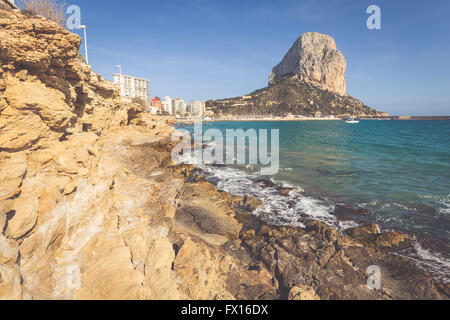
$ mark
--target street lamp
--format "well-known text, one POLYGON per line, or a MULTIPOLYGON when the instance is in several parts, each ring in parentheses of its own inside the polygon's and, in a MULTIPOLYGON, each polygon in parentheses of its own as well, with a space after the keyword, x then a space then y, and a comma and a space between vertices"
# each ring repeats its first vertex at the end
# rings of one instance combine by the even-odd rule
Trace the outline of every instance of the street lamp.
POLYGON ((81 25, 78 27, 84 30, 85 49, 85 51, 86 63, 89 64, 88 57, 88 52, 87 39, 86 28, 88 28, 84 25, 81 25))

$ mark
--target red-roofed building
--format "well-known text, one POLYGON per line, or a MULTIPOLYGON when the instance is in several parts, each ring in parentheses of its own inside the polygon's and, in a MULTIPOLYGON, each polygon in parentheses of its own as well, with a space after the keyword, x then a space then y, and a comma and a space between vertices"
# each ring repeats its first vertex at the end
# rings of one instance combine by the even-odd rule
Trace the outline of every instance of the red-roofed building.
POLYGON ((151 106, 158 109, 158 111, 164 111, 164 107, 162 102, 161 99, 157 96, 152 99, 151 100, 151 106))

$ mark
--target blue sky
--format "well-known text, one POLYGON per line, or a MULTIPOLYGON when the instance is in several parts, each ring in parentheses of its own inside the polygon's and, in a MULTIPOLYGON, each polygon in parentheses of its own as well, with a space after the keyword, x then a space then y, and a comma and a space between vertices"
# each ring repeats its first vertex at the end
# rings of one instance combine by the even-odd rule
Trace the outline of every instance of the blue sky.
MULTIPOLYGON (((450 115, 450 0, 421 1, 399 0, 378 1, 374 0, 287 0, 267 1, 263 0, 217 1, 212 0, 156 1, 143 1, 70 0, 66 3, 79 5, 82 12, 82 23, 88 26, 89 60, 94 70, 110 80, 118 64, 122 65, 123 73, 151 79, 152 95, 179 97, 186 99, 213 99, 239 96, 266 86, 269 74, 298 37, 305 32, 314 31, 333 36, 339 48, 347 58, 348 66, 346 74, 348 93, 369 105, 396 115, 450 115), (382 15, 382 30, 368 30, 366 26, 366 8, 372 4, 380 5, 382 15)), ((84 53, 84 47, 79 51, 84 53)))

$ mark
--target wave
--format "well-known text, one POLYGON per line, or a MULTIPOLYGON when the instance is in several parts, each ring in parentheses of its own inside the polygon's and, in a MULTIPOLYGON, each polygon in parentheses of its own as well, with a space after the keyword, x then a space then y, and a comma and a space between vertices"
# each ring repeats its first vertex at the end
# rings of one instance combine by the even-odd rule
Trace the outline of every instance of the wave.
POLYGON ((278 225, 303 228, 302 219, 309 218, 321 221, 337 229, 341 232, 352 227, 359 226, 355 221, 339 221, 332 213, 336 206, 330 201, 314 198, 303 194, 304 190, 300 187, 283 181, 278 181, 274 179, 268 180, 261 180, 261 176, 254 173, 250 173, 230 167, 218 167, 202 166, 202 170, 207 174, 208 178, 214 181, 219 189, 235 195, 248 195, 257 197, 263 201, 263 205, 254 211, 254 214, 260 217, 267 222, 278 225), (280 189, 292 189, 285 193, 280 194, 280 189))
POLYGON ((445 283, 450 283, 450 259, 443 257, 440 253, 431 251, 423 247, 415 237, 413 240, 413 250, 408 250, 404 252, 394 254, 405 257, 410 259, 415 262, 418 267, 427 271, 433 274, 437 279, 442 281, 445 283))
POLYGON ((420 197, 429 201, 431 201, 437 205, 439 213, 446 215, 450 215, 450 194, 442 196, 436 195, 420 195, 420 197))

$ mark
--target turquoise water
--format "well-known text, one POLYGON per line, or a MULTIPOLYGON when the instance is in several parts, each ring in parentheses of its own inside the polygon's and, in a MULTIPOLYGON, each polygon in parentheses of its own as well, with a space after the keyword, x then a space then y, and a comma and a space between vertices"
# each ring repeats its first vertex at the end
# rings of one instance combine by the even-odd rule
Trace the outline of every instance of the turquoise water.
MULTIPOLYGON (((280 171, 276 176, 264 178, 280 183, 301 187, 303 196, 292 200, 298 203, 305 202, 298 209, 284 208, 279 204, 266 207, 266 215, 281 216, 286 213, 285 221, 295 221, 295 216, 304 213, 320 217, 325 217, 324 209, 328 215, 332 216, 336 206, 344 205, 367 209, 368 215, 350 215, 357 223, 370 222, 378 222, 383 228, 409 232, 419 236, 425 236, 437 240, 443 254, 448 258, 448 247, 450 240, 450 121, 367 121, 349 125, 342 121, 274 122, 216 122, 206 125, 203 129, 215 128, 225 132, 226 129, 280 129, 280 171)), ((252 187, 249 183, 240 189, 238 184, 245 184, 240 173, 233 178, 231 171, 219 173, 223 189, 232 192, 244 192, 252 187)), ((257 178, 256 172, 246 172, 254 183, 257 178)), ((254 194, 266 192, 255 186, 254 194)))

